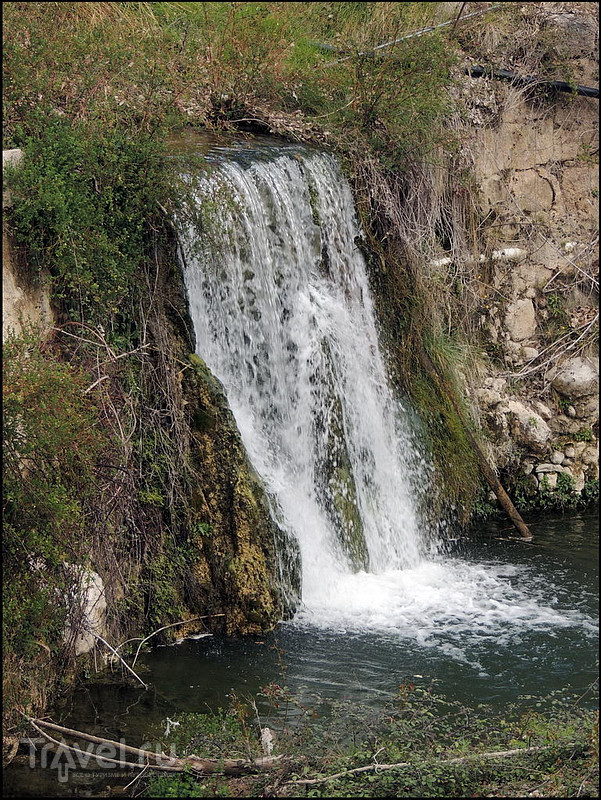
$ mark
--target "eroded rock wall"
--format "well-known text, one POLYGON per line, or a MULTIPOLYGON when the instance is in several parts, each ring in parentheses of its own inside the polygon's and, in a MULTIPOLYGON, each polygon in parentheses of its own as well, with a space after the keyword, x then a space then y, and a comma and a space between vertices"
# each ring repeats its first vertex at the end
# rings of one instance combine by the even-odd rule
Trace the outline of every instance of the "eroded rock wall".
MULTIPOLYGON (((463 77, 461 87, 470 133, 469 147, 476 181, 481 224, 489 249, 515 248, 521 252, 517 259, 486 259, 480 276, 480 321, 489 357, 486 371, 473 394, 475 412, 489 438, 489 455, 498 468, 522 474, 533 492, 556 487, 560 475, 570 476, 578 493, 589 480, 598 480, 599 361, 596 334, 598 327, 598 129, 599 99, 533 90, 525 91, 495 79, 463 77)), ((540 3, 537 12, 546 31, 567 44, 568 65, 577 83, 598 86, 598 25, 596 4, 540 3)), ((502 65, 519 71, 519 64, 502 65)))

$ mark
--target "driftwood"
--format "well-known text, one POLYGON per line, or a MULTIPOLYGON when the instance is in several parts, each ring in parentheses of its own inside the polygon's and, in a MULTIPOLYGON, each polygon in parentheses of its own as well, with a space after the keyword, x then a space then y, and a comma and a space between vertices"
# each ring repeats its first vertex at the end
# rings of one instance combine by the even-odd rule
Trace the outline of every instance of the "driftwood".
MULTIPOLYGON (((426 766, 425 762, 420 763, 410 762, 401 762, 393 764, 372 764, 344 771, 316 779, 298 779, 287 782, 288 784, 303 785, 307 786, 322 783, 355 774, 373 771, 377 772, 408 767, 414 767, 426 766)), ((437 761, 436 765, 447 765, 456 764, 483 759, 503 758, 508 757, 553 749, 554 745, 548 746, 519 748, 510 750, 470 754, 466 756, 437 761)), ((565 747, 574 747, 573 742, 565 747)))
POLYGON ((495 494, 501 505, 524 540, 532 540, 533 536, 531 532, 504 489, 486 458, 479 444, 465 421, 463 412, 455 398, 452 388, 440 373, 431 360, 423 346, 419 351, 419 359, 423 369, 434 381, 441 392, 451 403, 462 424, 466 436, 476 456, 482 474, 495 494))
POLYGON ((65 727, 44 720, 27 717, 30 724, 47 739, 60 747, 103 762, 113 763, 121 767, 177 772, 190 771, 200 776, 210 774, 220 774, 234 776, 270 770, 282 762, 284 756, 266 756, 253 759, 215 759, 203 758, 193 755, 180 758, 145 750, 65 727), (139 761, 128 761, 123 758, 114 759, 104 755, 86 751, 53 738, 44 729, 51 730, 72 737, 114 748, 116 753, 136 755, 139 761))

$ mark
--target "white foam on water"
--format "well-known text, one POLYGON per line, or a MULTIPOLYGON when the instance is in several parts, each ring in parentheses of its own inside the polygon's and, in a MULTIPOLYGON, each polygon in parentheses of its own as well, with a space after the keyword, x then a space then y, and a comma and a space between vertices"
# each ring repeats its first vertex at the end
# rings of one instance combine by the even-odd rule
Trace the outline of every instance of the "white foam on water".
POLYGON ((378 631, 414 639, 424 645, 435 644, 437 635, 443 633, 463 641, 487 638, 501 642, 504 636, 510 638, 526 630, 550 630, 577 626, 593 630, 593 622, 577 610, 558 610, 544 601, 543 588, 519 588, 510 578, 518 575, 520 583, 536 582, 526 568, 480 564, 459 560, 423 561, 416 567, 376 574, 363 572, 343 575, 337 580, 322 586, 311 595, 305 595, 303 606, 296 617, 299 622, 309 622, 316 627, 346 629, 356 631, 378 631))

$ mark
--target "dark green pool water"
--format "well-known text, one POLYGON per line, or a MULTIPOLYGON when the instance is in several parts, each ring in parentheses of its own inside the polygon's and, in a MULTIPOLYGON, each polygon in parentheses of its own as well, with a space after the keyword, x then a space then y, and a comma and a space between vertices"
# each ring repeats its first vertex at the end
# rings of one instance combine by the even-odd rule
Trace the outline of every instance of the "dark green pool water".
MULTIPOLYGON (((232 640, 209 637, 151 649, 138 663, 151 690, 114 681, 97 682, 93 677, 54 712, 53 719, 76 729, 138 745, 149 740, 150 731, 164 729, 166 718, 182 711, 199 712, 226 706, 233 692, 239 697, 254 697, 262 687, 274 682, 286 686, 303 701, 311 702, 314 697, 348 699, 383 705, 407 678, 418 684, 433 684, 439 693, 468 704, 487 703, 497 708, 518 701, 531 704, 529 697, 568 687, 583 693, 598 675, 598 515, 589 515, 529 520, 535 538, 532 543, 505 539, 513 534, 506 526, 488 525, 476 535, 455 544, 444 560, 444 573, 438 564, 416 574, 409 598, 413 604, 410 614, 403 608, 391 618, 378 616, 374 631, 346 624, 339 614, 330 626, 322 619, 312 625, 310 619, 281 624, 269 635, 232 640), (424 626, 416 620, 415 597, 424 604, 424 626), (490 590, 497 596, 482 601, 482 593, 490 590)), ((35 769, 16 763, 5 772, 6 796, 97 796, 106 791, 107 778, 98 772, 94 779, 75 774, 67 783, 58 782, 56 771, 35 769)), ((258 698, 259 711, 273 713, 273 709, 258 698)))

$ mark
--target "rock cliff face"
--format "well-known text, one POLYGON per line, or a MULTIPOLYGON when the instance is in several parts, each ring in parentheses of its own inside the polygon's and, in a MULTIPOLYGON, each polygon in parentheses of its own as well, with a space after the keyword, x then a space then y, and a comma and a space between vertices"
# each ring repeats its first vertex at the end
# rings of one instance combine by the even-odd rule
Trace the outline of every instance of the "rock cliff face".
MULTIPOLYGON (((522 90, 497 80, 462 78, 461 95, 469 125, 473 173, 476 178, 481 225, 491 248, 515 248, 521 255, 515 260, 489 259, 481 277, 480 325, 488 341, 489 367, 473 393, 474 411, 489 435, 489 454, 497 467, 525 477, 532 492, 557 485, 559 475, 569 476, 577 493, 582 491, 586 481, 598 479, 598 406, 599 366, 596 333, 598 329, 598 99, 522 90)), ((537 3, 529 22, 562 48, 564 74, 568 69, 575 83, 598 86, 598 8, 590 3, 537 3)), ((532 69, 498 33, 494 43, 497 63, 516 72, 532 69)))
POLYGON ((276 583, 276 540, 284 536, 271 517, 263 485, 248 460, 222 386, 199 357, 193 353, 189 357, 192 368, 186 379, 186 402, 191 412, 192 456, 197 465, 197 481, 191 500, 204 525, 198 526, 200 533, 195 536, 198 553, 190 580, 190 592, 196 608, 222 607, 226 609, 226 629, 227 633, 258 632, 273 627, 286 611, 276 583))

